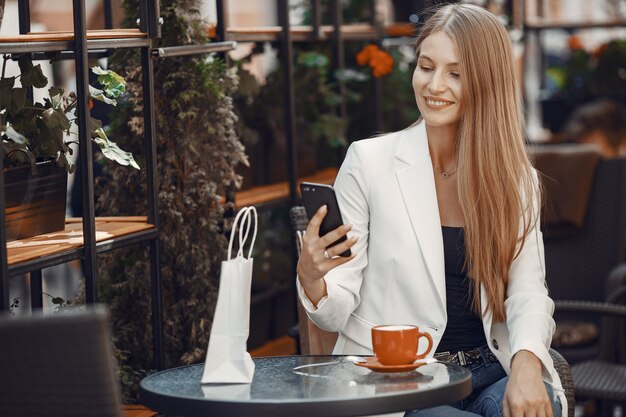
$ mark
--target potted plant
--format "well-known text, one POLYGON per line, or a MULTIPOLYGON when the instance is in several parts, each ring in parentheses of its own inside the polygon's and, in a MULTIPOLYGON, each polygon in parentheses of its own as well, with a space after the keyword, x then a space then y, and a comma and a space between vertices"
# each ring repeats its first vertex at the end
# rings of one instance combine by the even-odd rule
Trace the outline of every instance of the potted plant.
MULTIPOLYGON (((63 89, 53 86, 48 89, 48 96, 41 102, 34 102, 27 93, 29 88, 46 88, 49 82, 43 73, 40 65, 34 65, 29 55, 22 55, 18 60, 21 75, 6 77, 6 57, 4 57, 0 79, 0 134, 4 164, 7 236, 8 241, 64 229, 64 225, 67 173, 73 172, 75 168, 71 158, 73 151, 70 145, 78 143, 72 138, 71 127, 76 121, 75 109, 77 105, 77 97, 73 93, 66 96, 63 89), (21 85, 16 85, 18 78, 21 85)), ((110 105, 116 105, 115 99, 125 91, 125 80, 114 72, 95 67, 91 69, 96 76, 101 89, 90 86, 89 92, 90 100, 98 100, 110 105)), ((104 156, 121 164, 139 168, 132 155, 124 151, 108 139, 100 120, 90 117, 90 135, 104 156)))

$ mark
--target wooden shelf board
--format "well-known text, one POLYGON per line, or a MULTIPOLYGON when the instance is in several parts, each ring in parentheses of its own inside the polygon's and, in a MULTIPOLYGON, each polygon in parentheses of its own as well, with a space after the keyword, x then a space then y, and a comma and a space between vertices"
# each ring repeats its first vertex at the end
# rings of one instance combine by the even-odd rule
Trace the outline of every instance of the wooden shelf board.
MULTIPOLYGON (((8 259, 8 264, 12 265, 78 248, 83 245, 82 218, 67 218, 65 230, 57 232, 14 241, 7 243, 8 259)), ((110 217, 96 218, 96 242, 101 242, 141 231, 153 229, 154 225, 147 223, 147 216, 133 216, 131 217, 110 217)))
POLYGON ((617 19, 601 21, 571 21, 551 19, 536 17, 528 17, 524 23, 524 27, 531 30, 550 29, 584 29, 605 28, 626 27, 626 19, 617 19))
MULTIPOLYGON (((4 35, 0 36, 0 43, 5 42, 42 42, 65 41, 74 41, 74 32, 70 31, 53 31, 51 32, 32 32, 27 34, 15 35, 4 35)), ((112 29, 108 30, 91 30, 87 31, 87 39, 126 39, 143 38, 147 37, 147 33, 138 31, 140 29, 112 29)))
MULTIPOLYGON (((236 193, 235 198, 235 203, 236 207, 243 207, 253 205, 255 206, 277 201, 289 197, 289 183, 285 181, 279 183, 255 187, 242 191, 236 193)), ((337 168, 328 168, 319 171, 313 175, 298 179, 298 183, 303 182, 301 181, 329 184, 333 183, 337 174, 337 168)))
MULTIPOLYGON (((263 27, 231 27, 227 28, 227 36, 229 40, 250 41, 273 41, 278 39, 282 30, 282 26, 267 26, 263 27)), ((377 28, 369 24, 350 24, 341 26, 341 33, 343 38, 349 40, 360 40, 377 39, 377 28)), ((413 36, 415 33, 415 28, 412 24, 398 23, 387 25, 382 29, 384 34, 388 36, 413 36)), ((314 35, 314 30, 313 26, 291 26, 291 33, 294 41, 310 40, 314 35)), ((324 25, 320 27, 320 33, 322 38, 328 38, 334 31, 334 27, 329 25, 324 25)))

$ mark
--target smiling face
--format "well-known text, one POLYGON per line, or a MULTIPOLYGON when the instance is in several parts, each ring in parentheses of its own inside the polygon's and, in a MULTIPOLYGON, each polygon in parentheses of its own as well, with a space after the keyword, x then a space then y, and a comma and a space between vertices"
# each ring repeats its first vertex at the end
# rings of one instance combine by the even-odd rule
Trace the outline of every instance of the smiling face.
POLYGON ((457 127, 461 117, 461 77, 457 49, 451 38, 443 32, 435 32, 429 36, 422 42, 417 60, 417 64, 412 81, 417 104, 421 114, 427 124, 433 127, 457 127))

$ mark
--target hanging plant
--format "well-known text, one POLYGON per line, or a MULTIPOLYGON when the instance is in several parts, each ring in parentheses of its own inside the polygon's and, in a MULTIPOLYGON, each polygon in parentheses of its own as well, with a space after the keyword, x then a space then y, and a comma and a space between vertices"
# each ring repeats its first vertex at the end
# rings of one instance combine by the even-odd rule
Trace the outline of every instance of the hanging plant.
MULTIPOLYGON (((224 211, 233 207, 224 203, 224 195, 239 186, 240 178, 235 172, 235 166, 248 162, 235 130, 236 121, 231 96, 238 83, 236 73, 217 58, 199 55, 156 60, 154 67, 156 128, 159 236, 159 262, 163 308, 166 367, 203 360, 207 345, 219 282, 220 263, 225 258, 224 211)), ((112 309, 112 322, 126 401, 134 401, 138 380, 152 364, 151 299, 148 252, 138 246, 99 257, 100 296, 112 309)), ((125 50, 112 57, 109 65, 126 75, 128 93, 112 115, 110 130, 141 159, 144 139, 141 71, 137 53, 125 50)), ((144 172, 128 172, 108 165, 96 191, 98 209, 101 215, 146 215, 146 180, 144 172)), ((157 47, 207 42, 206 29, 198 14, 200 0, 173 0, 161 5, 162 37, 157 47)), ((138 14, 137 1, 126 0, 124 6, 129 20, 138 14)))

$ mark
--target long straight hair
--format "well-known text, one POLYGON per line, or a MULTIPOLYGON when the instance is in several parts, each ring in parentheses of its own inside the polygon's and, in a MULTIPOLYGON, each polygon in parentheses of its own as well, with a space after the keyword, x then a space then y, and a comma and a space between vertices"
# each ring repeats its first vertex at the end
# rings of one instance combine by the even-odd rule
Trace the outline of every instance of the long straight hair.
POLYGON ((482 315, 491 310, 494 321, 504 321, 506 317, 504 304, 511 265, 522 249, 526 238, 535 225, 538 211, 534 205, 537 201, 539 188, 524 146, 522 105, 516 77, 511 43, 506 30, 494 15, 482 8, 470 5, 452 4, 440 8, 424 25, 417 39, 416 50, 419 57, 421 44, 431 33, 442 32, 450 36, 458 51, 462 93, 461 105, 462 113, 456 140, 457 158, 457 189, 465 228, 466 270, 472 279, 474 311, 482 315), (481 283, 486 293, 488 306, 480 306, 481 283))

